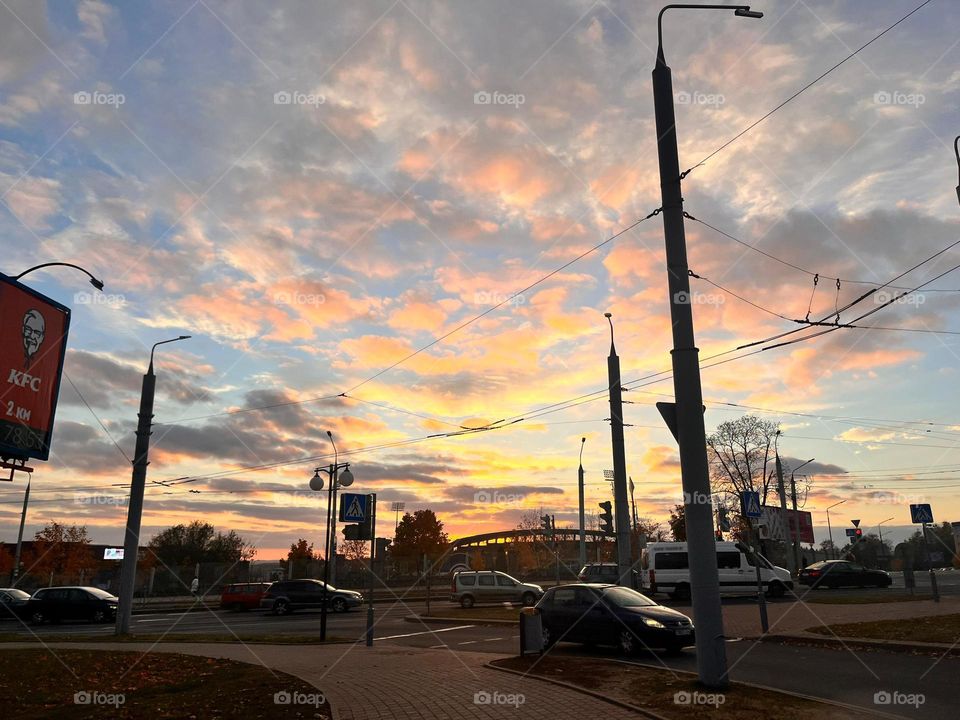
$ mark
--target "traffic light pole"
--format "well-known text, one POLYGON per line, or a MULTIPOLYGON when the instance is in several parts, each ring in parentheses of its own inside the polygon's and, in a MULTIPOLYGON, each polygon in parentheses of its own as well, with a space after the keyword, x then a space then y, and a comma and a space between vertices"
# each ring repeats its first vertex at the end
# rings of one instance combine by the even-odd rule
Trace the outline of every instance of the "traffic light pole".
POLYGON ((366 647, 372 647, 374 639, 374 609, 373 605, 374 585, 374 567, 376 536, 376 493, 368 494, 368 511, 370 515, 370 581, 367 614, 366 639, 366 647))
POLYGON ((608 372, 611 434, 613 455, 615 528, 617 552, 618 574, 618 584, 632 587, 629 577, 632 569, 630 534, 630 508, 628 499, 623 426, 622 395, 619 357, 615 349, 611 313, 604 313, 610 324, 611 344, 608 359, 608 372))

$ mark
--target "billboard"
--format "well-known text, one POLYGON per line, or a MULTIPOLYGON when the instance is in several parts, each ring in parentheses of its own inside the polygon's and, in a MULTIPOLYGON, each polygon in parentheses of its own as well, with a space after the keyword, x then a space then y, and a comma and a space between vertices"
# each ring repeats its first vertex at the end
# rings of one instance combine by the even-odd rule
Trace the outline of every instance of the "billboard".
POLYGON ((70 319, 70 309, 0 273, 0 457, 24 459, 29 458, 48 459, 70 319))
POLYGON ((116 548, 108 547, 104 549, 103 560, 123 560, 124 548, 116 548))
POLYGON ((813 544, 814 538, 812 516, 809 511, 795 511, 788 509, 785 513, 789 524, 789 537, 783 519, 783 512, 781 508, 776 506, 763 506, 761 523, 767 526, 768 538, 784 541, 792 540, 795 536, 799 525, 799 542, 813 544))

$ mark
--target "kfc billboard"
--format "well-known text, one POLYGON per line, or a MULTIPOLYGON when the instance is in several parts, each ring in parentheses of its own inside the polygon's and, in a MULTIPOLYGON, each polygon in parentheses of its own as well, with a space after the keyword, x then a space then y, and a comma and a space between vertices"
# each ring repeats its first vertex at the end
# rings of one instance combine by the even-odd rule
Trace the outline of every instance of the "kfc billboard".
POLYGON ((0 457, 23 459, 27 458, 48 459, 70 318, 70 309, 0 273, 0 457))

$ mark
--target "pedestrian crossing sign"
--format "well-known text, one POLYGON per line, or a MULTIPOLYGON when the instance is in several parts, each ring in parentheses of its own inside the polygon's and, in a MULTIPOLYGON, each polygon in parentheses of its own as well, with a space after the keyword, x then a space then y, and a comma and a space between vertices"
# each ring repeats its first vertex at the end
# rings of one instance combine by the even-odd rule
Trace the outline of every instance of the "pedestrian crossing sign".
POLYGON ((339 518, 340 522, 363 523, 366 519, 367 495, 363 494, 349 493, 345 493, 341 495, 339 518))
POLYGON ((759 519, 763 514, 760 503, 759 493, 754 491, 745 491, 740 493, 742 511, 743 517, 759 519))
POLYGON ((917 524, 934 523, 933 519, 932 510, 930 504, 923 503, 925 504, 911 504, 910 507, 912 522, 917 524))

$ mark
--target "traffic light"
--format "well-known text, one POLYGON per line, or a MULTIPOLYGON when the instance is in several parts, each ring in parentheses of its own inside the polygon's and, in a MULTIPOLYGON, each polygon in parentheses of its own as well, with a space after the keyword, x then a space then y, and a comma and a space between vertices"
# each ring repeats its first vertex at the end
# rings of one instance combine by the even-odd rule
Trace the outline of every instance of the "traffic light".
POLYGON ((723 532, 730 532, 731 528, 730 520, 729 520, 727 508, 721 507, 717 510, 718 531, 723 532))
POLYGON ((863 532, 862 528, 855 528, 855 533, 853 543, 857 543, 861 541, 863 537, 863 532))
POLYGON ((372 540, 371 517, 368 516, 364 522, 358 524, 346 525, 342 530, 345 540, 372 540))
POLYGON ((545 536, 552 536, 553 532, 553 527, 550 515, 540 515, 541 527, 545 536))
POLYGON ((614 531, 612 511, 612 505, 611 501, 606 501, 599 503, 599 507, 604 511, 599 514, 600 528, 604 533, 612 535, 614 531))

